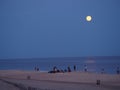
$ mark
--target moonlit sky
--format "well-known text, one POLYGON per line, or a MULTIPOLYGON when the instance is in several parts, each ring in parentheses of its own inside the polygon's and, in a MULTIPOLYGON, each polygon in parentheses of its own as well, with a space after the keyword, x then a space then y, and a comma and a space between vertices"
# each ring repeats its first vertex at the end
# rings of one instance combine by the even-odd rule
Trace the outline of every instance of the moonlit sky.
POLYGON ((5 58, 31 58, 52 57, 68 57, 99 56, 120 56, 120 0, 0 0, 0 59, 5 58), (87 22, 85 18, 88 15, 92 16, 92 20, 91 22, 87 22))

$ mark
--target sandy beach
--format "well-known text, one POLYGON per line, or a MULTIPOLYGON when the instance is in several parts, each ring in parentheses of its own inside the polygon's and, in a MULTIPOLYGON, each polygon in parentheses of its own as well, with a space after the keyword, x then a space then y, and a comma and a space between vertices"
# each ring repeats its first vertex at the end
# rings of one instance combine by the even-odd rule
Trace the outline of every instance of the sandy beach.
POLYGON ((120 88, 120 75, 106 74, 101 74, 86 72, 78 72, 54 73, 55 74, 44 72, 27 71, 13 70, 0 70, 0 90, 33 90, 119 90, 120 88), (100 85, 98 85, 96 84, 97 80, 100 80, 100 85))

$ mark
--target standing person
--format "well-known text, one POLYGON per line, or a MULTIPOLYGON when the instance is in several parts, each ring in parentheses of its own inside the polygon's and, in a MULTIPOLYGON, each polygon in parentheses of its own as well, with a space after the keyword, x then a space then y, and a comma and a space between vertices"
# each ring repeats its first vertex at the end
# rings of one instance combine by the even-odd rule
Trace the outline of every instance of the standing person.
POLYGON ((74 65, 74 71, 76 71, 76 65, 74 65))
POLYGON ((70 66, 68 66, 68 72, 71 72, 70 66))
POLYGON ((118 66, 116 71, 118 75, 120 72, 119 67, 118 66))
POLYGON ((87 72, 87 65, 84 65, 84 71, 87 72))
POLYGON ((37 68, 37 71, 39 71, 39 68, 37 68))

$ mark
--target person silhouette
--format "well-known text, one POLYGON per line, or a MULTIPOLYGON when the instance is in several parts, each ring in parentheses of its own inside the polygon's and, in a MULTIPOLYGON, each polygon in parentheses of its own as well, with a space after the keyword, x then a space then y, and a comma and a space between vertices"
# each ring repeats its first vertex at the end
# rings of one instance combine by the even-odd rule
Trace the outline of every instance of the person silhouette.
POLYGON ((87 65, 84 65, 84 71, 87 72, 87 65))
POLYGON ((68 72, 71 72, 70 66, 68 66, 68 72))
POLYGON ((116 71, 118 75, 120 72, 119 67, 118 66, 116 71))
POLYGON ((76 65, 74 65, 74 71, 76 71, 76 65))

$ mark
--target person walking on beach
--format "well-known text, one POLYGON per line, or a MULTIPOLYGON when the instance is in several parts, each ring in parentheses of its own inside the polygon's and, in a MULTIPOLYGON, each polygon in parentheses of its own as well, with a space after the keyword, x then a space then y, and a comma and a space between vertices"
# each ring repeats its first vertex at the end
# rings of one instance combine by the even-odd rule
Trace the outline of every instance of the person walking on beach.
POLYGON ((37 71, 39 71, 39 68, 37 68, 37 71))
POLYGON ((87 72, 87 65, 84 65, 84 71, 87 72))
POLYGON ((120 74, 120 71, 118 66, 117 68, 117 72, 116 70, 117 74, 120 74))
POLYGON ((74 65, 74 71, 76 71, 76 65, 74 65))
POLYGON ((68 66, 68 72, 71 72, 70 66, 68 66))

